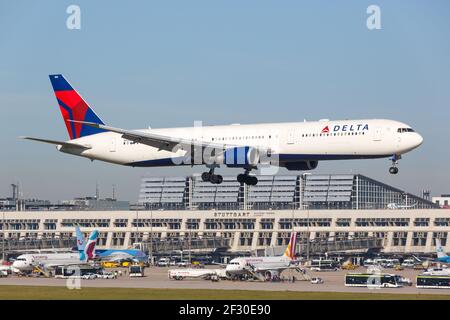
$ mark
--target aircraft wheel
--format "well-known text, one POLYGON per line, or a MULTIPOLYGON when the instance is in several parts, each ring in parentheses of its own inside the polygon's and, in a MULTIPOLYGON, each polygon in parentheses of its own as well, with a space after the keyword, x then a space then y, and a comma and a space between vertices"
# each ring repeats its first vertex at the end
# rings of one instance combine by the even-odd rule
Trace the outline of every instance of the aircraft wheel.
POLYGON ((246 184, 249 185, 253 186, 257 184, 258 183, 258 179, 256 177, 252 176, 247 176, 246 180, 245 181, 246 184))
POLYGON ((237 181, 241 184, 245 182, 246 178, 246 175, 244 174, 239 174, 237 177, 237 181))
POLYGON ((210 178, 210 182, 214 184, 221 184, 223 181, 223 177, 220 175, 211 175, 210 178))
POLYGON ((397 174, 399 170, 397 167, 390 167, 389 169, 389 173, 392 174, 397 174))
POLYGON ((209 172, 205 172, 203 173, 202 173, 201 177, 203 182, 205 182, 210 181, 211 177, 211 174, 209 172))

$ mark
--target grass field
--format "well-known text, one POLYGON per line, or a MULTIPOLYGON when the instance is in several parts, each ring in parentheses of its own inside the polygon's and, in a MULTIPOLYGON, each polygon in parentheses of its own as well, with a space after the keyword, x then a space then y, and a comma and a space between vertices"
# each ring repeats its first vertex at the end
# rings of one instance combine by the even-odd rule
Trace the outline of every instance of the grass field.
POLYGON ((423 295, 413 294, 359 293, 317 292, 263 291, 227 290, 208 290, 186 289, 150 289, 128 288, 83 288, 79 290, 70 290, 65 287, 41 286, 0 286, 0 300, 16 299, 35 300, 83 299, 90 300, 100 299, 109 300, 134 300, 138 299, 151 300, 230 300, 239 300, 243 299, 254 300, 367 300, 450 300, 450 295, 428 294, 423 295))

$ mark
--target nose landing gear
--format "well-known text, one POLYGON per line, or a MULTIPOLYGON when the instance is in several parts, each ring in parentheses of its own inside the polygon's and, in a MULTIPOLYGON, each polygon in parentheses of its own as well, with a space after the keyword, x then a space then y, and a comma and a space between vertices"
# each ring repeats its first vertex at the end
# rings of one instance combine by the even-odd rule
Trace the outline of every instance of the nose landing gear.
POLYGON ((389 169, 389 173, 392 174, 397 174, 399 170, 397 167, 398 163, 398 160, 402 158, 401 157, 400 155, 394 155, 389 159, 392 161, 392 165, 389 169))

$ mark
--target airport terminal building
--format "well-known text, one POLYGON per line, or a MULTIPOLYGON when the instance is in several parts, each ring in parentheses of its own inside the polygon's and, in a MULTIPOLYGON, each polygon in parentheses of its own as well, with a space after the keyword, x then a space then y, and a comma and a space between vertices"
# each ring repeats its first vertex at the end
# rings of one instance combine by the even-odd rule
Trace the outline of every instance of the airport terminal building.
POLYGON ((234 177, 225 177, 221 185, 207 184, 197 177, 142 178, 139 201, 144 210, 109 211, 2 211, 0 237, 7 239, 66 238, 74 236, 74 226, 79 225, 85 233, 97 228, 100 233, 99 247, 128 248, 135 243, 162 242, 177 239, 226 239, 230 251, 239 252, 287 245, 292 230, 297 231, 300 242, 323 240, 374 238, 380 239, 383 251, 387 253, 432 253, 435 249, 434 239, 438 238, 450 253, 450 243, 446 242, 450 228, 450 209, 442 209, 431 201, 402 191, 362 175, 302 175, 296 176, 261 176, 257 186, 238 185, 234 177))

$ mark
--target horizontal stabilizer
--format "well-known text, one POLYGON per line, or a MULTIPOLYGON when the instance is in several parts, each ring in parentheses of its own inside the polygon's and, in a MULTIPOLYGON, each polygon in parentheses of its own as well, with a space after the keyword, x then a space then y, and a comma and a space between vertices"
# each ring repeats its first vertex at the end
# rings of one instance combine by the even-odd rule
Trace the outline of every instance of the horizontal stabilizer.
POLYGON ((20 137, 18 138, 35 141, 52 144, 55 145, 59 145, 63 147, 74 148, 82 150, 86 150, 91 149, 91 147, 74 143, 60 141, 44 139, 29 137, 20 137))

